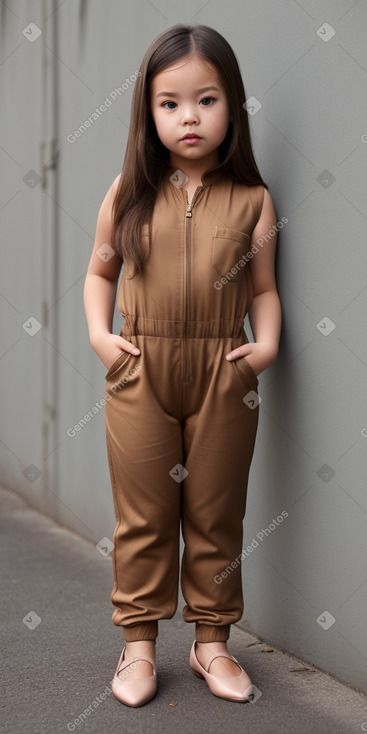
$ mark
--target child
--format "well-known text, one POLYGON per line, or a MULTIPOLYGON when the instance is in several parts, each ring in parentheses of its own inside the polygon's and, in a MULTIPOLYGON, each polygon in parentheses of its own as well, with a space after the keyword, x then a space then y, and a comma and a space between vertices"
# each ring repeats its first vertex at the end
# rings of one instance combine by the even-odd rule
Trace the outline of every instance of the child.
POLYGON ((181 570, 181 585, 186 604, 182 612, 185 622, 195 622, 195 636, 189 660, 193 674, 205 679, 212 694, 233 701, 248 701, 252 690, 251 679, 227 649, 230 625, 240 620, 243 613, 241 553, 248 478, 259 418, 258 375, 276 359, 281 325, 281 309, 275 281, 276 217, 272 201, 255 163, 250 136, 245 93, 236 57, 227 41, 216 31, 206 26, 177 25, 161 33, 146 52, 134 88, 130 129, 123 168, 109 189, 98 213, 95 243, 85 283, 84 298, 91 345, 107 369, 105 415, 107 450, 116 519, 113 558, 113 623, 123 629, 125 642, 111 686, 115 697, 129 706, 141 706, 157 693, 155 650, 159 619, 174 617, 178 598, 180 520, 185 544, 181 570), (111 334, 118 277, 125 263, 116 302, 124 320, 120 335, 111 334), (255 342, 250 343, 244 330, 244 319, 248 311, 255 342))

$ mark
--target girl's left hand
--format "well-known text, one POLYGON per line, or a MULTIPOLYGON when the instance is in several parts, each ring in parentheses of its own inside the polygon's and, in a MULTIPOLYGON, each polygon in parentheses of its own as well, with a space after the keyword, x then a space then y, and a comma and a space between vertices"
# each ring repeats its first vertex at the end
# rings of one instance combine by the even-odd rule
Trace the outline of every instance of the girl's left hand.
POLYGON ((238 358, 245 357, 257 376, 272 363, 276 359, 277 353, 273 346, 266 342, 256 342, 254 343, 250 342, 233 350, 226 355, 226 359, 230 361, 238 358))

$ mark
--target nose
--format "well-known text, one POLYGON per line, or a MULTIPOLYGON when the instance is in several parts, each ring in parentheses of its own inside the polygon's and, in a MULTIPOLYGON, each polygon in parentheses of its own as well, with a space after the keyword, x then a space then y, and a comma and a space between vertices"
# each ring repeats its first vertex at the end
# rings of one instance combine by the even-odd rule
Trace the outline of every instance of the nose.
POLYGON ((191 105, 187 105, 183 111, 182 118, 182 123, 185 124, 193 124, 198 122, 198 112, 196 106, 191 105))

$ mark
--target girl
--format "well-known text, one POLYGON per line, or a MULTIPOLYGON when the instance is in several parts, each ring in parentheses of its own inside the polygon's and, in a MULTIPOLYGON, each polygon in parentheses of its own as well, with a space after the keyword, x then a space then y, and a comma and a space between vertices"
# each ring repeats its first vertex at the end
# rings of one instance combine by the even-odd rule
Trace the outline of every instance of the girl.
POLYGON ((157 689, 155 650, 159 619, 172 618, 177 608, 178 593, 180 521, 185 545, 181 569, 181 587, 186 603, 182 612, 185 622, 195 622, 195 637, 188 660, 195 675, 205 679, 212 694, 233 701, 248 701, 252 690, 251 679, 226 648, 231 625, 242 618, 241 552, 248 477, 254 447, 259 414, 258 375, 276 359, 281 325, 281 309, 275 281, 276 217, 272 201, 253 157, 243 83, 235 55, 227 41, 213 28, 179 25, 162 32, 146 51, 134 88, 130 129, 122 173, 114 180, 99 210, 94 247, 85 283, 84 300, 91 345, 107 368, 105 417, 108 461, 116 516, 113 558, 114 582, 111 598, 114 605, 113 624, 122 627, 125 642, 111 686, 115 697, 129 706, 141 706, 154 696, 157 689), (119 336, 111 333, 117 285, 122 263, 124 267, 117 299, 118 308, 124 319, 119 336), (255 342, 250 343, 244 330, 244 318, 248 312, 255 342))

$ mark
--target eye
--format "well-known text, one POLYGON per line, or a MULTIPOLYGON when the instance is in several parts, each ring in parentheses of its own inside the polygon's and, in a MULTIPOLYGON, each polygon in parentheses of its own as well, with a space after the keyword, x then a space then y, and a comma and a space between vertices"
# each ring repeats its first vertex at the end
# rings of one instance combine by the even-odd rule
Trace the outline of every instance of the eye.
MULTIPOLYGON (((215 101, 215 98, 211 97, 206 97, 201 100, 202 103, 205 102, 215 101)), ((209 104, 204 104, 204 106, 209 106, 209 104)))
POLYGON ((162 106, 167 109, 175 109, 172 107, 167 108, 166 105, 175 105, 177 106, 175 102, 171 101, 164 102, 162 106))

